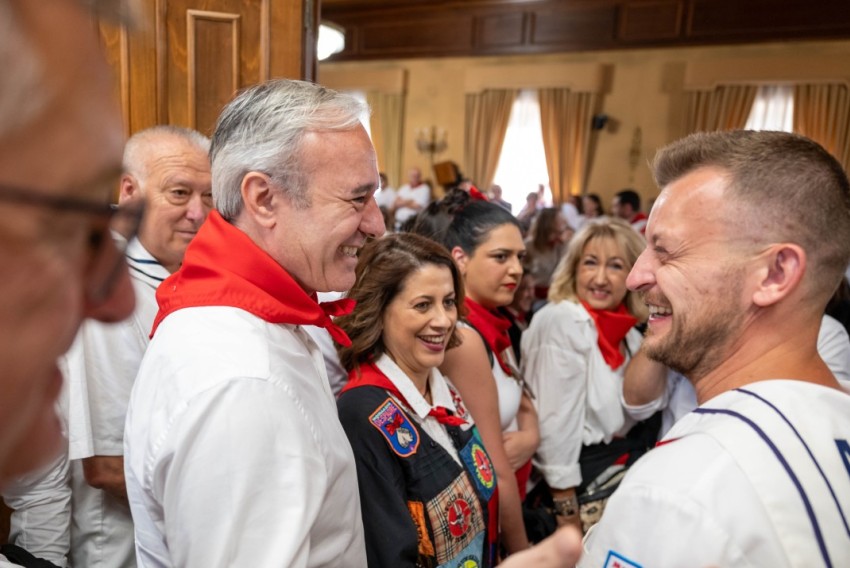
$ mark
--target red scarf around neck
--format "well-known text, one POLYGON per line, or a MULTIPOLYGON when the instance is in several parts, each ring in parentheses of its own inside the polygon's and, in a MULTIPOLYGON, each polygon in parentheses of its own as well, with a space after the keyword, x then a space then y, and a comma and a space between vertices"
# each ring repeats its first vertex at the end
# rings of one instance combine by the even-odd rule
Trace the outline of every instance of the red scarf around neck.
MULTIPOLYGON (((373 362, 362 364, 359 368, 349 372, 349 380, 342 389, 342 393, 354 388, 365 386, 374 386, 385 390, 394 396, 405 405, 409 408, 412 408, 395 385, 373 362)), ((439 423, 448 425, 457 426, 466 424, 466 421, 450 413, 445 407, 439 406, 433 406, 429 412, 429 416, 436 418, 439 423)))
POLYGON ((481 335, 503 370, 509 377, 514 375, 507 364, 503 359, 502 353, 512 345, 508 333, 511 323, 506 317, 488 310, 479 304, 467 297, 464 304, 470 309, 466 319, 481 335))
POLYGON ((622 302, 615 310, 598 310, 589 306, 586 302, 582 301, 582 305, 594 321, 598 336, 598 345, 605 361, 612 370, 619 368, 626 359, 620 349, 620 345, 629 331, 637 323, 637 319, 630 314, 622 302))
POLYGON ((351 342, 346 333, 332 322, 331 317, 350 313, 356 303, 351 298, 321 304, 317 303, 315 295, 308 295, 283 268, 244 233, 223 219, 218 212, 212 211, 188 247, 181 268, 165 280, 158 288, 156 294, 159 310, 154 322, 151 337, 166 316, 182 308, 208 306, 223 306, 240 308, 270 323, 319 326, 326 328, 334 340, 344 346, 350 346, 351 342))

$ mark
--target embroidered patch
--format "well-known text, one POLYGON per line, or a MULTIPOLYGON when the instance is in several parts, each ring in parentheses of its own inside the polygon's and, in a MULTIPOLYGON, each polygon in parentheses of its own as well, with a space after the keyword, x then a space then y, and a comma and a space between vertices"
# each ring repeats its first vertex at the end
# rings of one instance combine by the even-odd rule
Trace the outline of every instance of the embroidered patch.
POLYGON ((438 568, 480 568, 485 566, 483 555, 485 547, 485 533, 480 533, 469 545, 458 553, 457 556, 438 566, 438 568))
POLYGON ((437 561, 439 565, 468 556, 473 553, 463 553, 467 550, 477 550, 476 555, 481 556, 483 549, 483 538, 485 527, 483 512, 474 488, 466 475, 459 475, 452 483, 426 504, 426 509, 432 529, 437 561), (480 535, 482 539, 477 549, 469 549, 470 544, 480 535))
POLYGON ((417 501, 408 501, 407 505, 412 518, 417 529, 418 537, 418 555, 432 558, 435 554, 433 544, 429 536, 425 520, 424 509, 424 503, 417 501))
POLYGON ((495 489, 496 481, 494 469, 490 460, 484 448, 476 429, 473 436, 460 452, 461 459, 466 466, 474 481, 479 493, 485 501, 489 501, 495 489))
POLYGON ((420 440, 419 434, 408 418, 391 398, 387 398, 370 417, 371 424, 382 433, 395 453, 402 457, 407 457, 416 453, 420 440))
POLYGON ((629 560, 613 551, 609 551, 604 567, 605 568, 641 568, 640 565, 629 560))

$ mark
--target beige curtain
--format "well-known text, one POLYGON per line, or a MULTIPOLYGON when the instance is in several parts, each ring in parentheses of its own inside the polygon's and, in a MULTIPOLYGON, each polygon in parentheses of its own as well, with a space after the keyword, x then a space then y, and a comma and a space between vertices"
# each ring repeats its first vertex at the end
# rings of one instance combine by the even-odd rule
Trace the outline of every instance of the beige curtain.
POLYGON ((850 170, 850 95, 847 84, 826 84, 808 85, 803 84, 795 86, 794 97, 794 110, 793 127, 794 131, 811 138, 819 143, 837 158, 846 171, 850 170))
POLYGON ((686 92, 686 132, 740 129, 744 127, 755 100, 758 87, 754 85, 726 85, 717 87, 710 91, 696 91, 686 92))
POLYGON ((574 93, 565 88, 539 89, 539 99, 543 140, 550 185, 554 201, 561 204, 570 194, 579 194, 583 191, 587 172, 589 150, 591 135, 591 124, 596 95, 592 93, 574 93))
POLYGON ((465 150, 464 148, 465 164, 464 173, 484 192, 492 184, 508 124, 513 103, 519 92, 516 88, 503 90, 486 90, 480 93, 466 94, 465 150))
POLYGON ((367 93, 367 99, 372 111, 370 122, 372 140, 376 150, 379 170, 385 172, 391 185, 397 188, 403 179, 402 172, 404 98, 404 94, 390 94, 372 91, 367 93))

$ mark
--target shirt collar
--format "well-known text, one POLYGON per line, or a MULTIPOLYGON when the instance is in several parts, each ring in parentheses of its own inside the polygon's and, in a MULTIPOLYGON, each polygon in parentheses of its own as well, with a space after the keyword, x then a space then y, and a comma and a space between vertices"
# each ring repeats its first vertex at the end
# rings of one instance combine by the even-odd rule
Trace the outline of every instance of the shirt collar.
POLYGON ((393 384, 404 398, 412 411, 421 419, 425 419, 433 407, 443 407, 457 414, 457 410, 445 378, 437 368, 432 369, 428 380, 433 404, 428 403, 407 375, 387 354, 382 354, 374 364, 393 384))

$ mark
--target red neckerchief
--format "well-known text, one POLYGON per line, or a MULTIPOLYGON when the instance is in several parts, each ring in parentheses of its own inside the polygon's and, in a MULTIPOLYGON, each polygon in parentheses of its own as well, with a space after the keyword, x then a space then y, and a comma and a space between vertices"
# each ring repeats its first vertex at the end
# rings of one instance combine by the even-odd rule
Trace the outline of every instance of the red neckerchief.
MULTIPOLYGON (((370 362, 362 365, 349 373, 349 380, 341 390, 345 392, 353 388, 365 386, 374 386, 382 389, 393 395, 407 407, 412 408, 395 385, 374 363, 370 362)), ((428 415, 434 417, 439 423, 454 426, 466 424, 465 420, 450 413, 444 406, 431 407, 428 415)), ((396 427, 390 424, 386 426, 396 427)))
POLYGON ((468 193, 473 200, 484 201, 490 201, 478 188, 473 185, 470 185, 468 193))
POLYGON ((619 368, 626 359, 620 349, 620 345, 628 332, 637 323, 637 319, 630 314, 622 303, 614 310, 597 310, 589 306, 585 301, 580 302, 594 321, 598 336, 598 345, 605 361, 612 370, 619 368))
POLYGON ((481 335, 495 357, 503 371, 509 376, 514 376, 501 354, 512 345, 507 332, 511 325, 510 320, 503 316, 488 310, 466 296, 465 305, 470 309, 466 319, 481 335))
POLYGON ((158 326, 167 315, 183 308, 205 306, 223 306, 240 308, 270 323, 281 323, 324 327, 335 341, 344 346, 350 346, 351 342, 346 333, 332 322, 331 317, 350 313, 356 303, 349 298, 318 305, 315 295, 308 295, 283 268, 244 233, 223 219, 217 212, 213 210, 187 248, 182 266, 159 286, 156 293, 159 309, 151 333, 151 338, 158 326))

